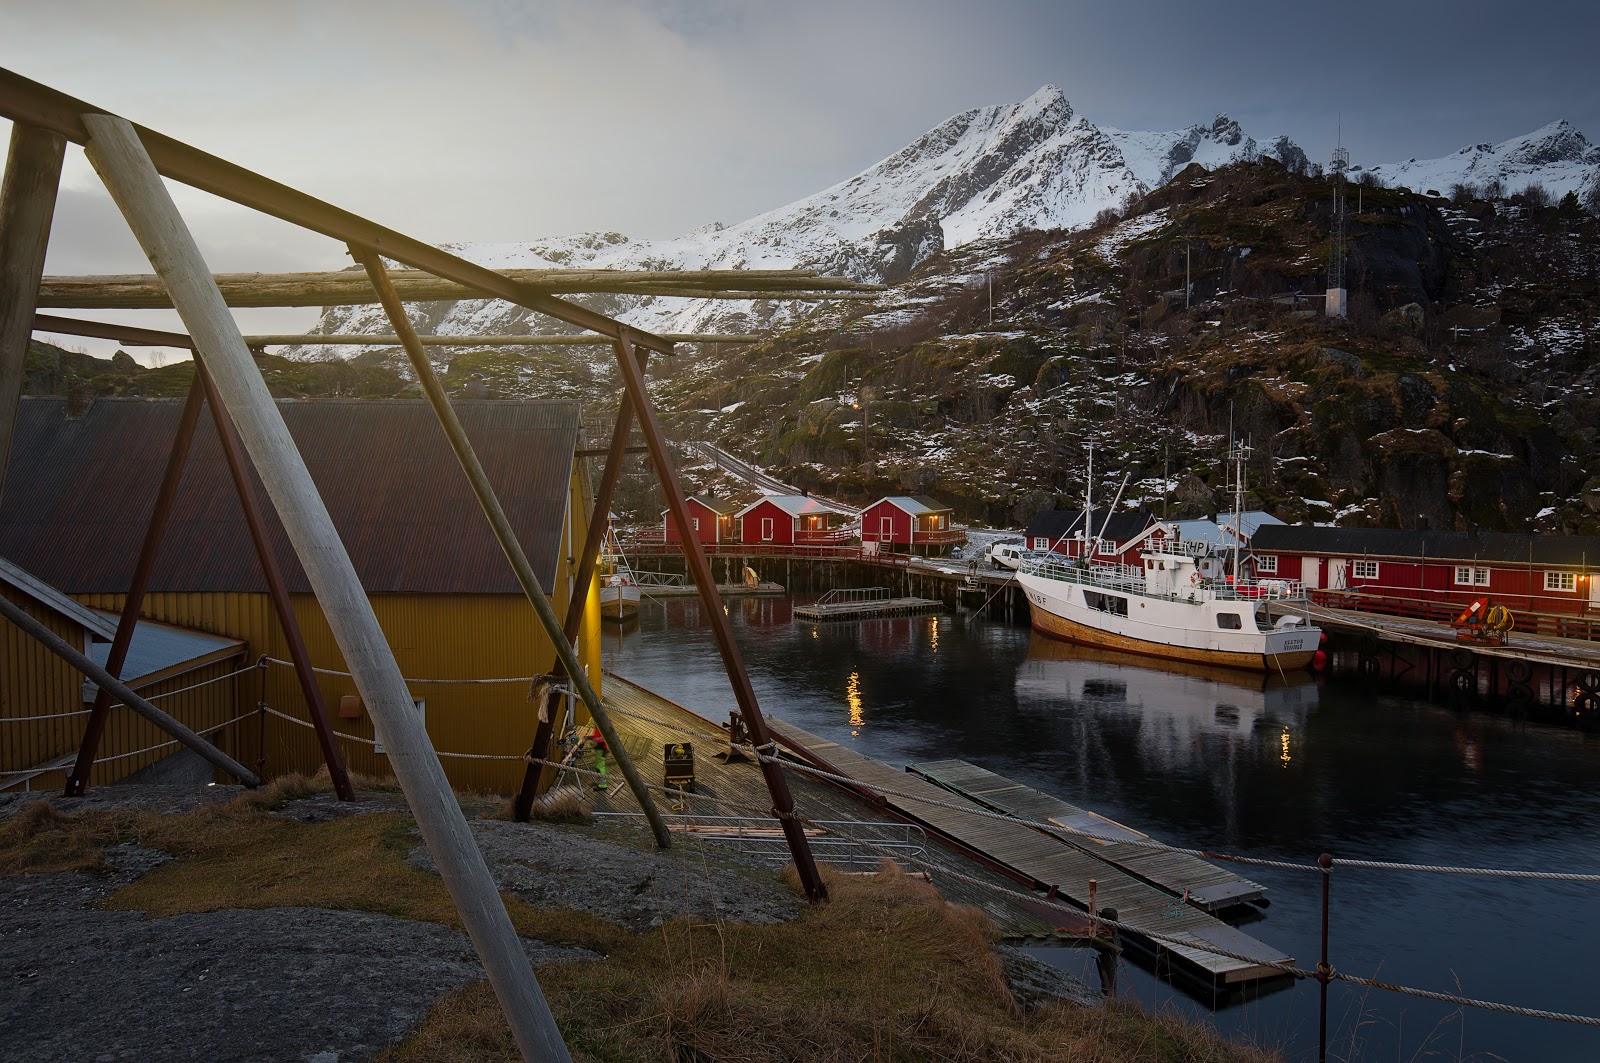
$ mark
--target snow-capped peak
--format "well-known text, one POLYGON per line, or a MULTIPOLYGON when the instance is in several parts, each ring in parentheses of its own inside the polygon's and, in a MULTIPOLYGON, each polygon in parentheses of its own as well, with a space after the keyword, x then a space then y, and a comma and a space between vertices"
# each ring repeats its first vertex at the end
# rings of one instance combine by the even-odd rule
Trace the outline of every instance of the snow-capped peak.
MULTIPOLYGON (((1424 192, 1448 193, 1454 185, 1474 186, 1482 190, 1497 183, 1505 194, 1514 194, 1537 182, 1557 198, 1571 191, 1581 194, 1590 185, 1600 180, 1600 148, 1594 145, 1564 118, 1530 133, 1493 145, 1485 143, 1470 145, 1442 158, 1373 165, 1368 171, 1386 183, 1424 192)), ((1359 175, 1363 167, 1353 165, 1352 172, 1359 175)))

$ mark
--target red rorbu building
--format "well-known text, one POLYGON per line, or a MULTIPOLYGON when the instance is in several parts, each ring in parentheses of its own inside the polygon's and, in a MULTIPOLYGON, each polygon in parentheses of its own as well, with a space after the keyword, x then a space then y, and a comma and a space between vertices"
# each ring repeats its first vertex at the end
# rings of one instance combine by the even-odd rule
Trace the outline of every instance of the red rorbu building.
POLYGON ((1477 598, 1487 596, 1517 614, 1600 615, 1600 537, 1547 536, 1485 532, 1457 532, 1266 525, 1257 530, 1251 542, 1250 561, 1256 578, 1300 579, 1320 602, 1383 612, 1452 615, 1477 598))
POLYGON ((735 515, 740 524, 740 543, 749 544, 814 545, 840 545, 848 540, 848 532, 840 526, 846 515, 808 496, 767 495, 747 506, 735 515))
MULTIPOLYGON (((686 502, 695 536, 704 544, 715 544, 734 541, 734 523, 737 507, 732 503, 706 496, 690 496, 686 502)), ((679 531, 669 509, 662 512, 663 526, 663 542, 672 543, 681 541, 679 531)))
POLYGON ((889 550, 926 554, 941 552, 949 547, 966 541, 966 530, 952 528, 953 509, 924 496, 887 496, 862 511, 862 542, 868 549, 889 550))
MULTIPOLYGON (((1169 529, 1157 520, 1148 508, 1142 506, 1136 509, 1115 511, 1095 510, 1089 514, 1089 537, 1095 541, 1090 560, 1106 564, 1141 565, 1140 551, 1156 547, 1169 529)), ((1074 559, 1085 552, 1084 512, 1080 510, 1046 510, 1035 513, 1024 533, 1024 546, 1028 550, 1051 551, 1074 559)))

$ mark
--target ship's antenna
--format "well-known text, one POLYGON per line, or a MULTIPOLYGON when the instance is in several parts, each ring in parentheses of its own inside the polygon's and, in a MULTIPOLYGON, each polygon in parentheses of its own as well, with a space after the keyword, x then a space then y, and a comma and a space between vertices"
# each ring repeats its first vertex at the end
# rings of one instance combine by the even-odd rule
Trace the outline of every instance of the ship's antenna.
POLYGON ((1088 552, 1088 541, 1092 510, 1093 442, 1089 441, 1087 446, 1088 452, 1088 470, 1086 478, 1083 526, 1081 534, 1084 546, 1080 552, 1080 559, 1086 559, 1088 552))

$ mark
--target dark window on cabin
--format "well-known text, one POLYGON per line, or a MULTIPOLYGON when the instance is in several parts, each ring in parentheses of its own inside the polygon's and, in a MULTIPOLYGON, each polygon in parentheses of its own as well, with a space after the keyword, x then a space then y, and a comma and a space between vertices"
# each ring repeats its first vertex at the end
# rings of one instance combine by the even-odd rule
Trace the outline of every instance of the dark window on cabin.
POLYGON ((1124 617, 1128 616, 1128 603, 1126 598, 1094 591, 1085 590, 1084 594, 1086 603, 1090 609, 1124 617))
POLYGON ((1216 615, 1217 625, 1220 629, 1233 630, 1242 630, 1242 621, 1240 616, 1235 613, 1223 612, 1216 615))

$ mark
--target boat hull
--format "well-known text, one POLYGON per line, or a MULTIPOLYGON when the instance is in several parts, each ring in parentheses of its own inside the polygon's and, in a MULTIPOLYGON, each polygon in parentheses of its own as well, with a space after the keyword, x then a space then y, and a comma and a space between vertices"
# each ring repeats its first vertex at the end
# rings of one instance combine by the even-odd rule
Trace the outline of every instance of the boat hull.
MULTIPOLYGON (((1258 672, 1275 672, 1302 669, 1311 662, 1321 633, 1316 628, 1300 628, 1282 632, 1210 632, 1219 603, 1190 603, 1153 599, 1141 601, 1140 595, 1123 593, 1132 605, 1162 616, 1148 623, 1131 617, 1113 617, 1098 613, 1072 600, 1073 585, 1020 573, 1018 577, 1028 595, 1033 629, 1050 638, 1139 655, 1258 672)), ((1236 603, 1228 608, 1244 608, 1236 603)))
POLYGON ((603 586, 600 590, 600 610, 603 618, 613 620, 622 620, 635 616, 639 611, 641 595, 639 588, 635 586, 603 586))

